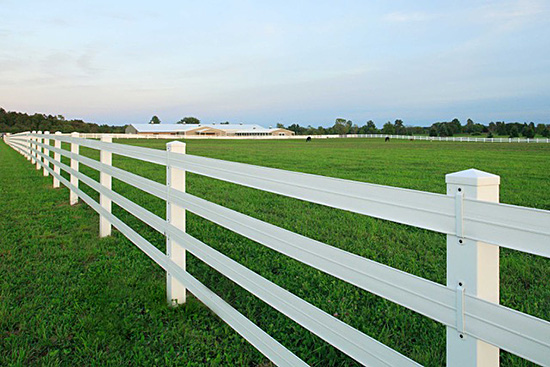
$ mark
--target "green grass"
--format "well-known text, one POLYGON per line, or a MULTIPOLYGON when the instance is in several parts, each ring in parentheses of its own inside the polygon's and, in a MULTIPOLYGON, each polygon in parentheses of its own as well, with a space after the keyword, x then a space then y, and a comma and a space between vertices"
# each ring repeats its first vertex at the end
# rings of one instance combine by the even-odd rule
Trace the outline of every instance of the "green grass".
MULTIPOLYGON (((97 239, 97 215, 83 204, 69 208, 67 189, 51 190, 51 178, 45 179, 20 156, 1 144, 2 218, 0 256, 2 273, 0 315, 0 365, 128 364, 133 365, 233 365, 256 366, 267 362, 262 356, 191 296, 187 305, 175 310, 166 307, 164 299, 164 273, 118 233, 107 239, 97 239)), ((306 144, 302 141, 253 141, 187 140, 187 153, 284 169, 441 193, 445 192, 444 174, 472 167, 501 175, 501 202, 550 210, 550 144, 501 144, 393 141, 387 144, 377 139, 326 139, 306 144)), ((306 266, 193 215, 188 215, 187 225, 189 233, 265 277, 424 365, 439 366, 445 362, 445 331, 442 325, 306 266)), ((445 236, 436 233, 354 214, 194 175, 188 173, 187 186, 188 192, 296 232, 422 277, 445 284, 445 236)), ((190 255, 187 270, 312 366, 355 366, 355 362, 269 307, 190 255)), ((501 304, 550 320, 550 263, 547 259, 501 249, 501 304)), ((164 218, 165 203, 114 179, 112 188, 164 218)), ((114 165, 163 183, 166 175, 164 167, 115 156, 114 165)), ((164 238, 116 206, 113 211, 159 248, 164 249, 164 238)), ((119 142, 164 149, 166 140, 120 140, 119 142)), ((502 351, 503 366, 531 365, 502 351)), ((98 159, 98 152, 82 148, 81 153, 98 159)), ((82 166, 82 171, 97 179, 98 173, 82 166)))

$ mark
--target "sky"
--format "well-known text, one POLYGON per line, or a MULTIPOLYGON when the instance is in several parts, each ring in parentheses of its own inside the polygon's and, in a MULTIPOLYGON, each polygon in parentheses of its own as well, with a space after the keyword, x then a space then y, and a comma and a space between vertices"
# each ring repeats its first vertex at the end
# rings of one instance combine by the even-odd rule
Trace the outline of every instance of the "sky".
POLYGON ((426 126, 436 121, 472 118, 475 122, 510 121, 550 123, 550 0, 502 1, 311 1, 302 0, 254 1, 60 1, 0 0, 0 106, 7 110, 58 115, 103 124, 147 123, 154 114, 164 123, 173 123, 186 116, 196 116, 204 122, 225 121, 273 125, 277 123, 319 126, 330 126, 337 117, 349 119, 360 125, 371 119, 380 127, 387 121, 402 119, 406 125, 426 126))

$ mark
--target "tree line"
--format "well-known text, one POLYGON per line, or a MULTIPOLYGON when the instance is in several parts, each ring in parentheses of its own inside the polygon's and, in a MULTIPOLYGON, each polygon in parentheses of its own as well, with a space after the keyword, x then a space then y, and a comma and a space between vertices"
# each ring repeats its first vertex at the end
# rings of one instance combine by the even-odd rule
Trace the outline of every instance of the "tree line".
MULTIPOLYGON (((464 125, 456 118, 451 121, 436 122, 427 127, 405 125, 401 118, 392 122, 388 121, 379 129, 371 119, 361 126, 343 118, 337 118, 333 126, 327 127, 320 126, 316 128, 311 126, 305 127, 295 123, 288 126, 278 123, 277 127, 294 131, 297 135, 362 134, 411 135, 423 135, 447 137, 462 134, 477 135, 486 134, 489 138, 495 136, 523 137, 532 138, 536 135, 550 138, 550 124, 542 124, 511 122, 491 122, 487 125, 475 122, 469 118, 464 125)), ((0 107, 0 132, 7 132, 14 133, 26 131, 44 131, 69 133, 74 131, 84 133, 124 133, 126 126, 112 126, 105 124, 100 125, 93 123, 88 123, 81 120, 67 120, 61 115, 48 115, 36 113, 32 115, 24 113, 7 111, 0 107)), ((184 117, 176 123, 183 124, 199 124, 200 120, 195 117, 184 117)), ((157 116, 152 116, 150 123, 155 124, 162 123, 157 116)), ((224 122, 220 124, 229 124, 229 122, 224 122)))
POLYGON ((360 126, 347 119, 337 118, 333 126, 327 128, 320 126, 316 128, 311 126, 304 127, 295 123, 286 127, 282 124, 277 124, 277 128, 284 128, 293 131, 298 135, 323 135, 336 134, 340 135, 351 134, 375 134, 398 135, 423 135, 447 137, 462 134, 468 134, 473 136, 485 134, 490 138, 496 135, 501 136, 517 137, 522 136, 528 138, 532 138, 538 135, 545 137, 550 137, 550 124, 544 124, 540 123, 536 125, 532 122, 528 123, 510 122, 509 123, 500 121, 495 122, 491 122, 487 125, 479 123, 475 123, 472 119, 468 119, 464 125, 456 118, 451 121, 437 122, 428 127, 412 126, 405 125, 403 121, 398 119, 393 123, 388 121, 379 129, 372 120, 367 121, 364 125, 360 126))
POLYGON ((47 131, 54 132, 59 131, 65 133, 75 132, 88 133, 124 133, 125 126, 111 126, 104 124, 100 125, 93 123, 88 123, 78 119, 72 120, 66 120, 64 116, 60 115, 49 115, 36 113, 32 115, 24 113, 7 111, 0 107, 0 132, 4 132, 15 133, 27 131, 47 131))

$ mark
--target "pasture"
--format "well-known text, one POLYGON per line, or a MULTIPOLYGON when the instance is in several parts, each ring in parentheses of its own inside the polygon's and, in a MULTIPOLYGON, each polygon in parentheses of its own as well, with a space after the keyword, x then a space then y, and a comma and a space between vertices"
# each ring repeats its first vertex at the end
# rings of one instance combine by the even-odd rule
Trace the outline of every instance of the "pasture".
MULTIPOLYGON (((266 366, 265 358, 191 296, 186 306, 173 310, 164 305, 165 274, 127 240, 118 234, 106 239, 97 239, 97 215, 84 205, 68 207, 68 189, 51 190, 51 178, 45 178, 14 151, 0 142, 1 187, 0 270, 2 276, 0 294, 0 364, 5 365, 116 365, 120 364, 208 366, 223 365, 266 366)), ((387 185, 441 193, 445 192, 445 174, 475 167, 501 176, 501 202, 550 210, 550 144, 466 143, 393 141, 386 143, 377 139, 328 139, 312 141, 196 140, 186 141, 189 154, 387 185)), ((189 213, 186 226, 189 233, 263 276, 422 364, 429 366, 443 365, 445 360, 445 328, 437 323, 304 265, 189 213)), ((445 236, 435 233, 276 195, 188 173, 187 192, 298 233, 439 283, 445 284, 445 236)), ((289 320, 189 255, 187 270, 258 325, 313 366, 355 366, 355 362, 289 320)), ((550 321, 550 260, 501 248, 501 303, 550 321)), ((158 215, 165 217, 165 202, 114 179, 112 188, 158 215)), ((164 167, 114 155, 113 165, 163 183, 166 175, 164 167)), ((164 248, 165 238, 115 205, 113 212, 160 248, 164 248)), ((116 142, 165 149, 165 140, 121 140, 116 142)), ((502 365, 530 365, 502 351, 502 365)), ((82 172, 98 180, 98 173, 81 165, 82 172)), ((82 154, 98 159, 99 153, 82 147, 82 154)))

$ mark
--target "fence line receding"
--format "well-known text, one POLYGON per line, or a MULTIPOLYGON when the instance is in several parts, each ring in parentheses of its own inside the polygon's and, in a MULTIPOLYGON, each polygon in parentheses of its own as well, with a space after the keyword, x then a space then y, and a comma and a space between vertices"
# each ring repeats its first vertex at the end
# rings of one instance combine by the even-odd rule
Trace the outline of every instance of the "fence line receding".
POLYGON ((167 299, 170 304, 184 303, 187 289, 268 358, 279 366, 307 366, 303 361, 188 273, 185 268, 185 255, 187 251, 288 317, 365 366, 415 366, 419 364, 268 280, 185 232, 185 211, 193 213, 294 259, 446 325, 447 332, 447 366, 498 366, 500 348, 540 365, 550 365, 550 322, 499 305, 499 248, 503 247, 550 258, 550 211, 508 205, 499 203, 499 177, 485 172, 468 170, 446 175, 447 195, 384 186, 225 161, 185 154, 185 145, 180 142, 168 143, 166 151, 113 143, 109 136, 103 135, 101 141, 84 139, 76 133, 69 135, 33 132, 5 136, 5 141, 43 171, 44 175, 53 177, 54 188, 62 184, 69 188, 71 206, 81 199, 100 215, 100 236, 110 236, 112 225, 116 228, 167 272, 167 299), (185 171, 331 207, 447 234, 447 286, 407 273, 331 246, 213 203, 185 192, 185 171), (168 218, 164 219, 110 189, 113 177, 166 201, 168 218), (165 166, 167 178, 165 185, 112 166, 112 153, 165 166), (116 204, 167 237, 167 253, 162 252, 111 213, 111 202, 116 204), (78 167, 82 164, 101 172, 99 182, 81 173, 78 167), (79 154, 81 146, 100 150, 100 161, 79 154), (78 188, 81 181, 100 194, 99 203, 78 188), (61 162, 62 156, 70 159, 70 166, 61 162), (70 144, 71 150, 62 149, 62 142, 70 144), (61 175, 61 169, 70 175, 69 181, 61 175))

